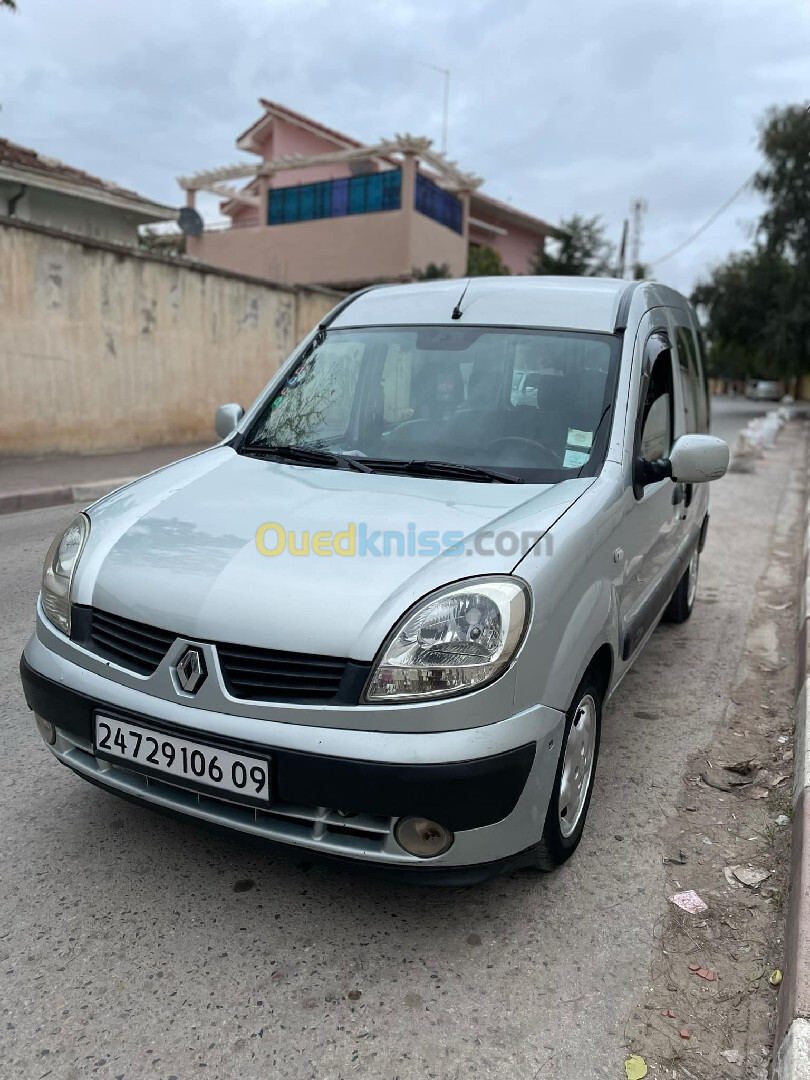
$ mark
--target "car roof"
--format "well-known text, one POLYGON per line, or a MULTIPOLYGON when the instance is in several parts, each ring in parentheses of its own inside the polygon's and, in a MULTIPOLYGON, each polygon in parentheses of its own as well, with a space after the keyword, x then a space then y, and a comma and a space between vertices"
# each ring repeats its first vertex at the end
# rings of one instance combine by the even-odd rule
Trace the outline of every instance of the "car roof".
POLYGON ((663 303, 685 306, 685 299, 674 291, 654 283, 629 282, 621 279, 592 277, 505 276, 428 281, 405 285, 376 286, 357 294, 339 306, 328 324, 334 328, 395 325, 490 325, 576 329, 597 332, 612 332, 621 327, 632 299, 642 299, 644 309, 663 303), (454 321, 452 314, 458 304, 462 316, 454 321))

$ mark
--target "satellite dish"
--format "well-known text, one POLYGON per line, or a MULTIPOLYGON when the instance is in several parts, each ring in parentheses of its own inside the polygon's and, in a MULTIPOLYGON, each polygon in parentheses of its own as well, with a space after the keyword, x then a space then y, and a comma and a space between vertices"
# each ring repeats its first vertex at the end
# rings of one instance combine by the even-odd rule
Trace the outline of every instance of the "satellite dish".
POLYGON ((200 236, 204 227, 204 223, 200 214, 194 209, 190 207, 183 207, 179 212, 177 221, 180 228, 183 233, 190 236, 200 236))

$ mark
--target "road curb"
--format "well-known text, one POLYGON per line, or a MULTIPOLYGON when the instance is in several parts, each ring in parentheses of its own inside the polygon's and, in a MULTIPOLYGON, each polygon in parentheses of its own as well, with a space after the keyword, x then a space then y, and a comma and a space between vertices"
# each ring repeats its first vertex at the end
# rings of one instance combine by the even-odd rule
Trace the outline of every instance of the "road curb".
POLYGON ((772 1074, 773 1080, 802 1080, 810 1076, 810 1021, 802 1019, 796 1019, 792 1024, 781 1044, 774 1064, 772 1074))
MULTIPOLYGON (((799 575, 799 617, 797 630, 796 708, 794 754, 793 816, 791 846, 790 889, 786 924, 784 969, 779 998, 772 1080, 808 1080, 810 1076, 810 743, 807 738, 810 725, 809 629, 810 625, 810 495, 808 492, 803 533, 803 549, 799 575)), ((810 444, 807 445, 807 474, 810 475, 810 444)))
POLYGON ((79 502, 88 504, 133 481, 138 477, 128 477, 68 485, 63 485, 9 493, 0 493, 0 515, 79 502))

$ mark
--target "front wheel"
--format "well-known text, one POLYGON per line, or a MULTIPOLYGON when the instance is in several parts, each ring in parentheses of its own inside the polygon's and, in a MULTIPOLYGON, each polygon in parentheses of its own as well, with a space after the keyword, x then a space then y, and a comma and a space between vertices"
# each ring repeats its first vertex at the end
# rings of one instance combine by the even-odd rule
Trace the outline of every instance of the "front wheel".
POLYGON ((698 581, 699 565, 699 551, 696 546, 687 569, 681 579, 663 615, 663 620, 672 623, 681 623, 686 621, 691 615, 695 601, 698 581))
POLYGON ((602 706, 602 692, 591 674, 586 673, 576 692, 567 716, 562 746, 541 842, 536 851, 536 867, 549 870, 564 863, 575 851, 581 839, 591 798, 600 743, 602 706))

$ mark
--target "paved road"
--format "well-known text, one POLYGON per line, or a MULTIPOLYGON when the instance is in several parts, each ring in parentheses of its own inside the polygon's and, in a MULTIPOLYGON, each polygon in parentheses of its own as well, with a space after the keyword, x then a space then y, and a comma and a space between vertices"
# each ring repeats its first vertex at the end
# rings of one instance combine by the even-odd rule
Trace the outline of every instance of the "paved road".
POLYGON ((733 445, 737 432, 753 418, 763 415, 769 411, 779 407, 778 403, 751 401, 743 397, 729 398, 717 397, 712 399, 711 414, 711 432, 733 445))
MULTIPOLYGON (((594 1080, 622 1075, 623 1028, 649 973, 656 924, 666 905, 658 828, 675 801, 680 771, 724 712, 744 639, 751 603, 751 582, 761 572, 787 480, 779 451, 753 475, 732 474, 713 491, 712 529, 702 565, 699 604, 687 626, 660 628, 609 708, 589 830, 575 859, 555 875, 516 874, 472 890, 447 891, 394 887, 345 872, 276 859, 118 801, 62 770, 39 741, 17 684, 16 661, 31 623, 42 555, 54 530, 72 515, 68 507, 0 518, 2 620, 0 674, 0 828, 0 1077, 11 1078, 182 1080, 191 1077, 300 1080, 464 1078, 594 1080)), ((728 436, 755 406, 741 401, 716 408, 716 428, 728 436)))

